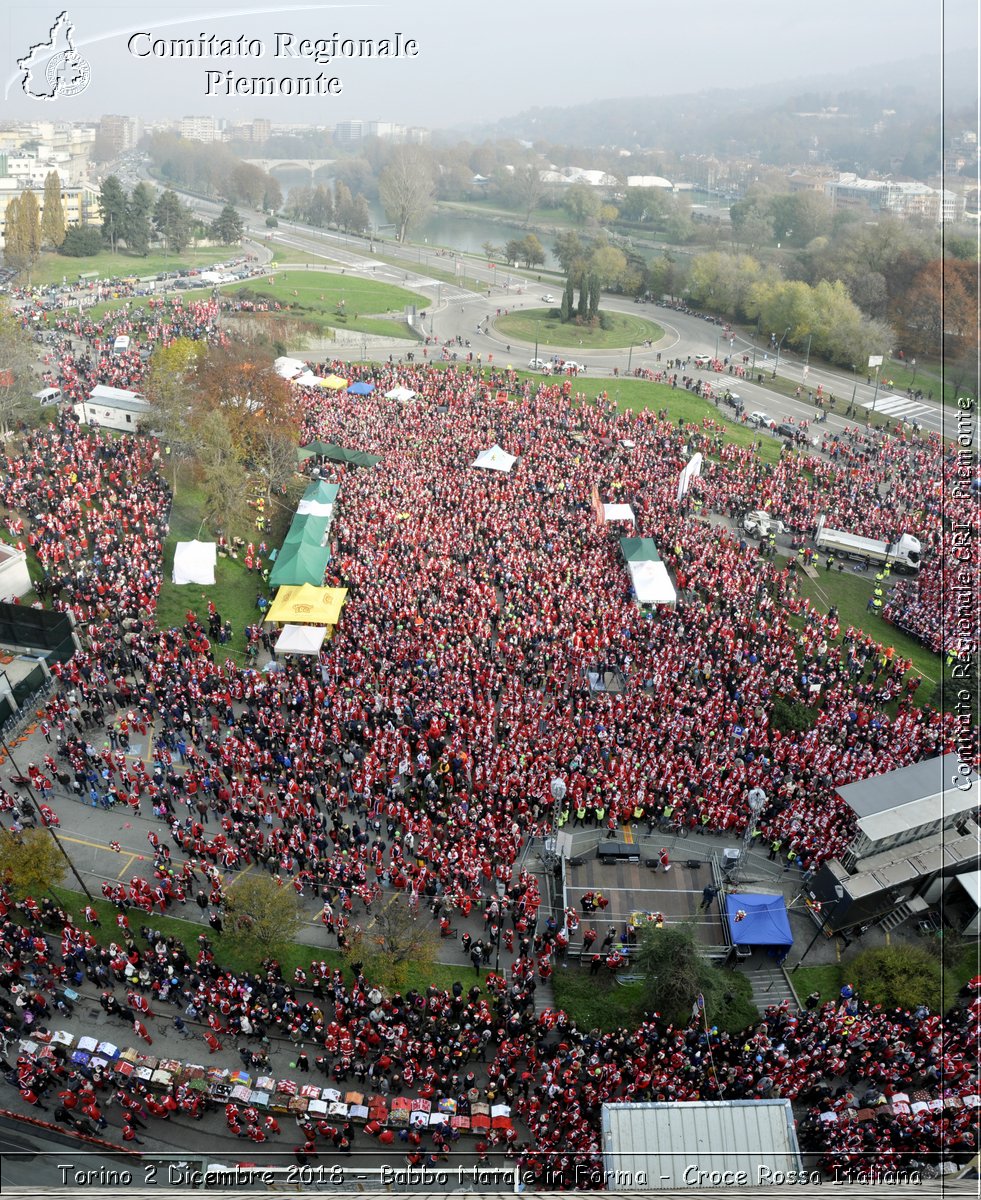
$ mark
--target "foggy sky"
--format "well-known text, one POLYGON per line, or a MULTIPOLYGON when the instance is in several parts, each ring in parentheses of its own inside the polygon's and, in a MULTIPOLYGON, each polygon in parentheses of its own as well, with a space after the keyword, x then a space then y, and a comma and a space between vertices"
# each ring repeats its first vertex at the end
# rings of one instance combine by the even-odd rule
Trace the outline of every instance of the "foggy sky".
POLYGON ((262 0, 201 0, 201 4, 90 3, 77 0, 6 7, 3 13, 3 117, 94 121, 103 113, 125 113, 151 119, 195 114, 242 120, 263 115, 274 122, 323 123, 359 118, 444 128, 511 115, 531 106, 564 106, 597 99, 669 94, 797 79, 803 87, 820 86, 820 76, 854 72, 856 88, 877 81, 881 65, 920 56, 977 45, 977 5, 969 0, 825 0, 802 7, 783 0, 703 0, 696 4, 665 0, 506 0, 477 4, 467 0, 392 0, 388 3, 273 7, 262 0), (91 83, 80 96, 45 102, 24 96, 16 63, 34 42, 43 40, 64 5, 75 25, 75 45, 91 65, 91 83), (385 37, 398 31, 419 41, 419 56, 401 61, 336 61, 324 67, 310 60, 272 58, 275 32, 291 32, 297 37, 385 37), (345 88, 341 96, 260 98, 204 96, 206 69, 245 75, 339 75, 345 88), (167 39, 208 34, 263 39, 266 57, 217 59, 133 58, 125 46, 130 35, 143 29, 167 39))

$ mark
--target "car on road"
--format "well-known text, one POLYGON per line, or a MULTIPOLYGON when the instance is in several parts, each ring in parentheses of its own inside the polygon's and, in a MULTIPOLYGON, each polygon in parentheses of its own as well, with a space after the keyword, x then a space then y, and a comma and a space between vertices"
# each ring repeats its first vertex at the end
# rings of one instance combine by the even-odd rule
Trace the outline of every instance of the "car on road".
POLYGON ((552 364, 549 360, 538 358, 533 358, 528 365, 529 369, 536 370, 549 368, 552 364))
POLYGON ((749 414, 748 420, 750 424, 757 428, 765 426, 772 429, 775 423, 772 417, 767 413, 760 411, 755 411, 749 414))
POLYGON ((571 371, 578 372, 585 371, 585 365, 572 360, 564 360, 559 364, 561 371, 571 371))
POLYGON ((737 413, 741 412, 745 406, 743 400, 739 394, 727 390, 723 397, 724 403, 736 410, 737 413))
POLYGON ((789 421, 784 421, 776 426, 776 432, 782 436, 790 438, 794 438, 801 433, 800 427, 789 421))
POLYGON ((709 366, 712 360, 711 356, 702 354, 693 355, 693 365, 698 368, 703 368, 709 366))
POLYGON ((549 293, 545 293, 547 294, 542 295, 541 299, 544 303, 551 304, 555 303, 555 297, 549 293))

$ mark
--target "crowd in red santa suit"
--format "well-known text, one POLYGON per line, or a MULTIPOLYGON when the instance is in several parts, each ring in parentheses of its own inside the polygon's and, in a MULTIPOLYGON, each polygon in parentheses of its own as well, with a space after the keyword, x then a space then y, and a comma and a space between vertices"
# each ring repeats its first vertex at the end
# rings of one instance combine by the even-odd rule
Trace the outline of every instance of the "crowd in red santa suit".
MULTIPOLYGON (((666 807, 698 833, 744 829, 751 789, 766 791, 759 828, 797 870, 813 868, 845 847, 855 832, 834 788, 952 749, 954 725, 930 706, 914 707, 911 664, 800 598, 797 575, 694 512, 737 512, 766 504, 803 532, 820 512, 883 536, 912 526, 943 564, 945 528, 932 482, 945 460, 942 446, 854 431, 818 454, 767 467, 725 440, 715 421, 685 426, 664 413, 622 414, 560 381, 541 384, 405 364, 358 369, 377 389, 368 397, 304 393, 304 443, 315 438, 382 455, 371 470, 322 465, 323 476, 340 485, 327 583, 350 589, 341 622, 322 655, 267 674, 212 655, 221 613, 188 611, 183 628, 159 628, 155 616, 171 497, 154 441, 81 430, 71 414, 32 434, 3 463, 2 498, 47 572, 45 599, 75 613, 86 648, 65 665, 43 715, 54 742, 34 781, 46 791, 56 770, 67 770, 79 798, 156 817, 148 839, 155 877, 104 885, 121 918, 115 954, 69 923, 52 960, 117 988, 135 973, 156 1014, 193 1007, 215 1037, 300 1022, 330 1071, 395 1088, 464 1095, 473 1081, 510 1101, 529 1134, 505 1148, 542 1179, 574 1181, 576 1163, 597 1161, 599 1106, 604 1100, 786 1096, 811 1110, 804 1129, 830 1165, 867 1157, 869 1122, 844 1119, 867 1094, 925 1088, 950 1106, 924 1115, 877 1105, 875 1153, 884 1164, 936 1155, 941 1144, 970 1150, 977 1004, 972 993, 947 1017, 882 1012, 860 1001, 800 1013, 769 1009, 762 1024, 738 1036, 651 1021, 609 1035, 577 1029, 561 1012, 534 1013, 534 989, 569 943, 569 926, 542 925, 536 881, 518 865, 521 848, 548 825, 553 777, 567 781, 566 818, 617 824, 660 817, 666 807), (206 944, 193 961, 166 943, 137 951, 130 926, 195 900, 219 920, 228 878, 253 863, 317 906, 329 939, 343 948, 379 897, 395 891, 440 913, 484 910, 489 935, 471 960, 477 978, 457 990, 370 1001, 371 979, 346 983, 335 973, 284 983, 271 963, 246 981, 219 966, 206 944), (619 552, 620 526, 596 524, 592 490, 633 507, 637 534, 654 538, 680 592, 676 608, 639 609, 619 552), (783 733, 770 722, 777 696, 808 705, 815 719, 806 733, 783 733), (471 468, 477 454, 495 441, 519 460, 508 475, 471 468), (592 694, 584 673, 600 664, 623 671, 624 694, 592 694), (696 447, 709 462, 683 503, 677 503, 678 472, 696 447), (499 926, 506 932, 502 976, 478 976, 499 926), (149 766, 124 754, 134 730, 154 746, 149 766), (383 399, 397 383, 418 393, 409 405, 383 399)), ((25 963, 16 910, 4 925, 5 986, 16 985, 25 963)), ((45 1073, 37 1063, 18 1064, 42 1094, 45 1073)), ((150 1037, 154 1020, 137 1004, 135 1018, 150 1037)), ((916 605, 932 603, 921 582, 916 605)), ((349 374, 339 362, 314 367, 349 374)))

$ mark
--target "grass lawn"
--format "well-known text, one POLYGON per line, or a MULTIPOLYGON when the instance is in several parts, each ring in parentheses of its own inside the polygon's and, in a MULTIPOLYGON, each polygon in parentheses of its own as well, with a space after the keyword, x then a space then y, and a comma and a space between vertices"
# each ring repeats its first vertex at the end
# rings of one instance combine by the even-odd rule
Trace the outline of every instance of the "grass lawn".
POLYGON ((209 246, 196 249, 189 248, 179 254, 154 249, 145 257, 107 251, 88 257, 69 257, 50 252, 43 253, 30 273, 32 286, 60 285, 65 277, 70 282, 75 282, 80 274, 96 271, 101 278, 117 278, 144 277, 167 271, 205 266, 243 256, 243 249, 238 246, 209 246))
POLYGON ((844 571, 839 574, 836 569, 829 572, 819 566, 819 577, 816 581, 804 576, 801 581, 801 593, 809 598, 819 611, 826 612, 833 603, 838 607, 840 622, 844 632, 851 625, 863 630, 884 646, 894 646, 898 655, 912 660, 914 670, 925 677, 916 695, 915 700, 921 704, 930 699, 941 674, 941 659, 923 645, 903 633, 874 613, 866 610, 874 585, 874 570, 856 575, 851 569, 852 564, 846 562, 844 571))
MULTIPOLYGON (((147 945, 139 934, 140 925, 146 924, 168 936, 174 936, 185 945, 192 959, 198 954, 198 936, 206 931, 215 943, 217 959, 222 966, 238 971, 259 969, 259 961, 246 954, 222 945, 221 939, 213 935, 208 924, 183 919, 179 916, 143 915, 137 910, 129 910, 128 914, 135 942, 141 947, 147 945)), ((339 952, 322 945, 312 945, 296 942, 280 958, 284 978, 291 982, 296 967, 308 972, 311 962, 324 960, 331 968, 344 967, 344 960, 339 952)), ((432 984, 448 990, 456 980, 469 984, 474 978, 471 964, 450 965, 438 963, 428 970, 410 966, 407 987, 423 990, 432 984)), ((105 945, 117 940, 116 907, 100 897, 91 902, 99 914, 101 927, 91 929, 98 942, 105 945)), ((74 916, 78 925, 85 927, 82 911, 87 901, 81 892, 61 886, 50 889, 58 902, 74 916)), ((199 912, 197 905, 190 900, 186 906, 176 908, 177 913, 199 912)))
POLYGON ((268 276, 223 288, 225 294, 233 296, 271 298, 287 308, 289 317, 307 322, 321 329, 340 328, 410 340, 416 340, 400 318, 405 305, 414 305, 421 310, 428 309, 429 298, 405 289, 359 276, 317 271, 276 271, 268 276))
POLYGON ((552 976, 553 988, 557 1006, 567 1012, 581 1029, 590 1030, 595 1028, 607 1032, 623 1027, 636 1028, 644 1016, 644 1008, 641 982, 634 982, 623 985, 618 984, 605 969, 597 976, 590 975, 588 968, 572 964, 567 968, 557 967, 552 976))
POLYGON ((611 324, 611 328, 588 328, 561 322, 553 309, 533 309, 510 313, 494 320, 494 328, 501 335, 548 348, 554 347, 573 348, 580 357, 592 349, 622 348, 640 344, 647 340, 658 342, 664 335, 664 330, 658 325, 644 318, 615 312, 605 313, 611 324))
MULTIPOLYGON (((171 514, 169 535, 164 544, 163 579, 157 605, 156 621, 159 628, 181 627, 185 622, 185 614, 190 608, 206 625, 208 599, 213 600, 223 619, 231 622, 234 635, 232 641, 223 646, 213 642, 214 657, 221 663, 230 656, 243 665, 245 652, 244 627, 260 618, 254 602, 260 590, 269 595, 260 576, 246 571, 241 559, 218 558, 215 572, 216 584, 212 587, 172 584, 172 571, 176 542, 196 539, 211 540, 210 532, 201 533, 202 494, 199 487, 191 480, 189 468, 185 468, 185 478, 180 479, 171 514)), ((274 533, 266 532, 267 545, 279 545, 274 533)))
MULTIPOLYGON (((963 941, 952 934, 949 948, 945 946, 943 953, 942 995, 925 995, 922 1000, 935 1012, 945 1012, 955 1003, 959 989, 978 973, 978 954, 976 945, 970 941, 963 941)), ((849 963, 861 950, 860 943, 855 943, 844 962, 804 967, 790 973, 801 1002, 812 992, 819 991, 822 1003, 838 999, 841 987, 849 980, 849 963)), ((927 940, 915 938, 913 944, 927 946, 927 940)))
MULTIPOLYGON (((977 397, 977 380, 965 371, 957 377, 961 384, 960 390, 955 389, 951 372, 945 370, 942 364, 935 361, 919 361, 915 370, 908 365, 897 360, 889 360, 882 368, 880 373, 883 380, 892 381, 887 391, 904 395, 909 387, 922 391, 927 398, 942 399, 945 404, 955 405, 958 395, 977 397)), ((885 384, 880 385, 880 395, 885 384)))

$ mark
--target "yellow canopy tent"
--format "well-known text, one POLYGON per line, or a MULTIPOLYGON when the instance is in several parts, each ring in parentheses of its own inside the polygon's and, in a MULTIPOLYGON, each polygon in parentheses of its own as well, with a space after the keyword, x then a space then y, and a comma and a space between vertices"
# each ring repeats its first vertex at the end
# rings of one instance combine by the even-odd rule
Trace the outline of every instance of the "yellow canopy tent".
POLYGON ((320 386, 336 391, 346 388, 349 381, 334 374, 331 374, 320 380, 320 386))
POLYGON ((348 593, 347 588, 327 588, 304 584, 299 586, 285 586, 278 589, 275 599, 265 615, 266 622, 328 626, 337 624, 348 593))

